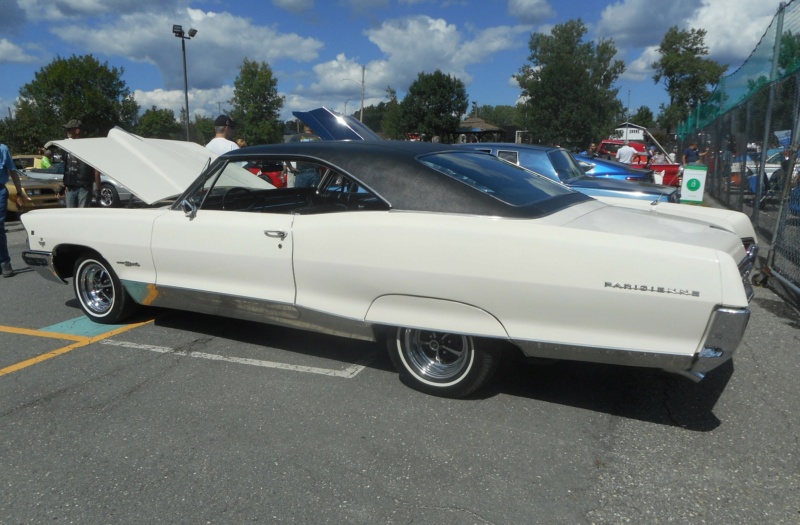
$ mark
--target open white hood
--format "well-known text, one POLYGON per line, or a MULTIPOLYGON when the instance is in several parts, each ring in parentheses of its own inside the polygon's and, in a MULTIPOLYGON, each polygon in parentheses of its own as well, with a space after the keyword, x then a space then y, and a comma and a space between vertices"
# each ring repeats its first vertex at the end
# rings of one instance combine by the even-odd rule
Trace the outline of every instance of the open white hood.
POLYGON ((56 146, 66 151, 125 186, 138 198, 148 204, 182 193, 200 174, 206 165, 218 156, 204 147, 192 142, 142 138, 116 127, 108 132, 108 137, 71 140, 67 139, 49 142, 45 147, 56 146))

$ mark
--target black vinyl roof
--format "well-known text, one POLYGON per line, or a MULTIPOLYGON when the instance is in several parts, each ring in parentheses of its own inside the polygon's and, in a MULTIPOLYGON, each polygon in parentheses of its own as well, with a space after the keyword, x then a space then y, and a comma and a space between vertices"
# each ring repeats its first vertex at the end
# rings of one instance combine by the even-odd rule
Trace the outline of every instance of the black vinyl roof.
POLYGON ((227 153, 222 157, 234 161, 239 158, 274 157, 284 160, 300 161, 304 160, 326 165, 334 170, 352 177, 357 180, 387 202, 396 210, 423 211, 513 217, 537 217, 589 198, 577 193, 570 193, 529 206, 513 206, 426 165, 418 160, 422 156, 437 153, 450 152, 454 155, 478 155, 490 162, 504 162, 486 153, 476 152, 444 144, 397 141, 319 141, 313 142, 286 143, 247 147, 227 153))

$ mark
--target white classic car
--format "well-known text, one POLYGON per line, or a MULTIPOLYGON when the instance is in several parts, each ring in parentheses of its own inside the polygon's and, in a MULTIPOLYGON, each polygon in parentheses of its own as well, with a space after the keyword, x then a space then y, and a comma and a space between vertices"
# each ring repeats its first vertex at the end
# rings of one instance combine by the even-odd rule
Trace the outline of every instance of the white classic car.
POLYGON ((439 144, 382 141, 290 143, 242 148, 218 158, 197 144, 140 138, 115 128, 107 138, 60 141, 58 145, 120 181, 148 206, 125 209, 68 209, 35 211, 22 217, 30 245, 23 260, 45 276, 64 284, 71 278, 79 304, 87 316, 98 323, 120 323, 142 304, 234 317, 365 340, 385 341, 402 380, 414 388, 440 396, 461 397, 488 383, 504 357, 540 357, 662 368, 697 380, 732 357, 748 324, 750 291, 747 277, 757 250, 746 250, 738 226, 614 206, 598 201, 490 155, 439 144), (276 188, 242 167, 251 162, 285 162, 318 179, 315 187, 276 188))

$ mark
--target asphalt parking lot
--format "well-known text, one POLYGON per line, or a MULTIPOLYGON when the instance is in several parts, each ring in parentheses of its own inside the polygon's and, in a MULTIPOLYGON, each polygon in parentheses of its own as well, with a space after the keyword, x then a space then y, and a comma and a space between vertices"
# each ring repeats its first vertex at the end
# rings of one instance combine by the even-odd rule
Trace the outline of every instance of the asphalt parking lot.
POLYGON ((70 288, 45 281, 22 263, 25 236, 18 222, 7 224, 15 277, 0 280, 0 521, 7 523, 432 523, 439 524, 800 523, 800 315, 768 288, 757 288, 748 332, 733 362, 716 370, 699 384, 656 370, 564 362, 510 367, 495 386, 468 400, 440 399, 415 392, 400 383, 382 346, 220 318, 150 309, 130 324, 103 328, 84 320, 70 288))

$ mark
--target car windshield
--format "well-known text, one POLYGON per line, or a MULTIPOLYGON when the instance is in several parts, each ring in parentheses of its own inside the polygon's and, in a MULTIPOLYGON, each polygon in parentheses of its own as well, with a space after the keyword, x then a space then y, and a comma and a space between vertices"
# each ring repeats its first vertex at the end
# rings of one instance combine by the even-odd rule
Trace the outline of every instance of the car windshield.
POLYGON ((551 180, 508 162, 486 154, 461 152, 448 152, 428 155, 419 158, 422 163, 438 171, 508 204, 516 206, 525 206, 537 203, 552 197, 573 193, 571 190, 551 180))
POLYGON ((584 176, 585 172, 580 167, 572 156, 572 155, 564 150, 556 149, 548 153, 548 156, 559 178, 562 182, 566 182, 584 176))

